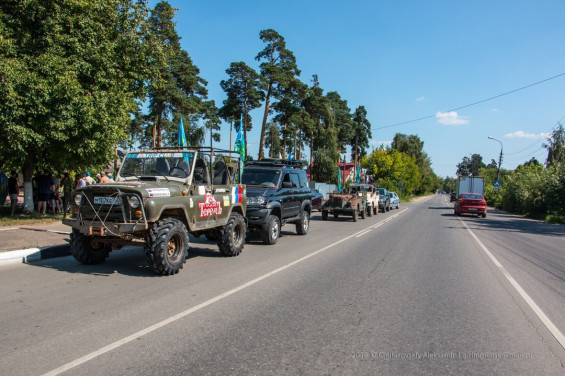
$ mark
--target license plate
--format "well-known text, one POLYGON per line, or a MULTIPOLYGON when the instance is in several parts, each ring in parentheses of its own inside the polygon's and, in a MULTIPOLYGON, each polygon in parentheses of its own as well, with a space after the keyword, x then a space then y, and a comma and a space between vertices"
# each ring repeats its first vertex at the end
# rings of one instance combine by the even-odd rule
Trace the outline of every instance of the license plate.
POLYGON ((113 197, 95 196, 94 199, 94 204, 103 205, 121 205, 122 201, 120 197, 113 197))
POLYGON ((468 208, 469 211, 477 211, 477 208, 469 207, 471 208, 468 208))

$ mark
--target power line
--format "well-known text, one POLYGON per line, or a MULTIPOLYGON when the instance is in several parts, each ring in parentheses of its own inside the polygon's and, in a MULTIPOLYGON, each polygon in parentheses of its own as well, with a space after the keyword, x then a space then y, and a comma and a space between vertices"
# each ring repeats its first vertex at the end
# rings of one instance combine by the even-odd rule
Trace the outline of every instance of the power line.
MULTIPOLYGON (((478 101, 443 112, 450 112, 455 111, 480 104, 498 98, 529 88, 546 82, 560 77, 565 75, 565 72, 554 76, 522 87, 488 98, 478 101)), ((380 127, 373 128, 374 131, 378 130, 402 125, 416 122, 436 117, 436 114, 431 115, 415 119, 398 123, 388 125, 380 127)))

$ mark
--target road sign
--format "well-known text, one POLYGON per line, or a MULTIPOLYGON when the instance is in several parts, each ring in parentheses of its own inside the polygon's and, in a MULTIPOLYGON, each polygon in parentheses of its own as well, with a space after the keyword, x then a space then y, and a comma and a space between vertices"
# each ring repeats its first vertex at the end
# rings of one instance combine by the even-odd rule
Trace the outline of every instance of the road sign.
POLYGON ((494 183, 494 187, 499 187, 501 184, 499 180, 495 180, 494 183))

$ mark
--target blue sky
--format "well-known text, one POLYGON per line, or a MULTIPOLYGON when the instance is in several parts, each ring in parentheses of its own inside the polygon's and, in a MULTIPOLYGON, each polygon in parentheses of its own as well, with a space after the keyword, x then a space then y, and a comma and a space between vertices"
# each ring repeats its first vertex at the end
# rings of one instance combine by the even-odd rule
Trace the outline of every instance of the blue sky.
MULTIPOLYGON (((561 0, 467 1, 338 1, 330 0, 212 1, 176 1, 169 1, 178 11, 175 19, 181 43, 208 82, 209 97, 220 107, 225 97, 219 82, 227 77, 225 71, 231 62, 242 61, 257 69, 256 54, 265 47, 259 39, 259 30, 273 28, 284 37, 288 48, 295 53, 302 81, 309 84, 313 74, 317 74, 324 92, 337 91, 352 110, 361 105, 366 107, 372 127, 372 146, 390 143, 396 133, 415 134, 424 142, 424 151, 431 157, 433 170, 440 176, 455 176, 456 166, 464 157, 478 152, 486 163, 498 159, 500 144, 487 138, 491 136, 501 141, 504 147, 503 168, 512 169, 533 157, 545 163, 544 135, 552 131, 558 122, 565 123, 565 75, 511 94, 453 112, 447 111, 489 98, 565 73, 565 28, 563 21, 565 2, 561 0), (387 126, 424 117, 428 119, 392 127, 387 126)), ((249 153, 257 157, 263 107, 252 112, 254 127, 249 136, 249 153)), ((229 127, 226 123, 219 147, 229 148, 229 127)))

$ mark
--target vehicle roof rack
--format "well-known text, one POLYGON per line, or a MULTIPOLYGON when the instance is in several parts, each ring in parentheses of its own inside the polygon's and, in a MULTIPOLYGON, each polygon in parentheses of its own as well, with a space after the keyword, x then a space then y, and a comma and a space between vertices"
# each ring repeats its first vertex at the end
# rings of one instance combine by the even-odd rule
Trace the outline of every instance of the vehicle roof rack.
POLYGON ((258 160, 246 161, 245 164, 247 166, 259 166, 274 167, 287 166, 295 168, 304 168, 304 162, 300 160, 295 160, 273 159, 261 159, 263 160, 258 160))

